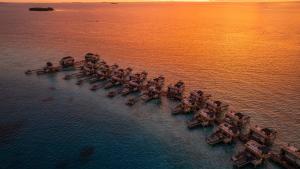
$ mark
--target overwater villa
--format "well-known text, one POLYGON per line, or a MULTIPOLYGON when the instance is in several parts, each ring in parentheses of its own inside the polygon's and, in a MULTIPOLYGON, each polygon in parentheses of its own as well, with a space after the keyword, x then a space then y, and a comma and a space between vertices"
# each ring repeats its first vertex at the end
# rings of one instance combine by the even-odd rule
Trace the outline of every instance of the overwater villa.
POLYGON ((207 109, 202 109, 196 113, 191 120, 187 121, 187 124, 188 128, 192 129, 193 128, 200 126, 207 127, 205 126, 213 125, 214 122, 216 118, 216 114, 214 112, 207 109))
POLYGON ((176 106, 172 112, 173 115, 182 114, 186 114, 193 113, 199 110, 197 105, 191 103, 190 100, 191 99, 185 98, 184 98, 179 105, 176 106))
POLYGON ((106 89, 108 89, 112 87, 124 84, 126 81, 126 77, 127 79, 130 75, 132 71, 132 69, 131 68, 127 68, 124 70, 125 69, 120 69, 116 71, 112 74, 110 79, 104 87, 106 89))
MULTIPOLYGON (((81 61, 78 62, 74 62, 74 67, 78 68, 80 70, 78 73, 70 74, 72 75, 67 75, 63 78, 66 80, 68 80, 72 78, 78 78, 87 76, 91 75, 96 72, 97 67, 98 63, 97 63, 100 59, 98 55, 90 53, 87 53, 84 57, 85 59, 81 61)), ((62 59, 61 59, 60 63, 63 64, 69 64, 72 62, 72 58, 66 57, 62 59)))
POLYGON ((241 128, 244 127, 250 123, 250 116, 248 116, 240 112, 230 111, 226 113, 225 118, 224 120, 236 126, 241 128))
POLYGON ((209 99, 211 96, 212 95, 208 95, 204 94, 204 92, 200 90, 195 90, 191 92, 190 93, 189 99, 191 103, 197 105, 199 107, 201 107, 205 105, 207 100, 209 100, 209 99))
MULTIPOLYGON (((104 67, 100 69, 97 69, 94 74, 93 77, 94 79, 96 76, 97 80, 97 81, 108 80, 108 84, 111 80, 112 76, 117 74, 119 66, 120 65, 114 64, 110 66, 106 65, 104 65, 104 67)), ((105 87, 100 84, 96 84, 94 85, 89 89, 93 91, 100 89, 101 87, 105 87)))
POLYGON ((167 97, 173 99, 178 100, 182 100, 183 98, 183 94, 185 89, 185 85, 183 81, 179 81, 174 85, 170 84, 168 87, 167 92, 167 97))
POLYGON ((131 93, 140 91, 143 85, 143 84, 147 77, 148 73, 146 71, 142 71, 144 72, 134 74, 129 76, 129 81, 125 83, 121 92, 122 95, 125 96, 131 93))
POLYGON ((109 78, 109 67, 105 62, 101 62, 98 68, 93 75, 93 76, 89 81, 90 83, 94 83, 99 82, 108 78, 109 78))
POLYGON ((155 78, 152 80, 148 81, 148 82, 144 89, 142 93, 141 99, 145 102, 156 99, 160 99, 162 91, 162 88, 164 84, 165 78, 162 76, 157 77, 159 78, 155 78))
POLYGON ((224 117, 225 113, 228 109, 228 105, 225 104, 219 101, 207 101, 205 108, 200 110, 196 113, 192 119, 187 122, 188 128, 194 128, 198 126, 203 126, 203 127, 207 126, 212 125, 216 122, 217 122, 221 121, 224 117))
POLYGON ((271 155, 272 162, 273 161, 277 163, 283 167, 287 169, 299 169, 300 167, 300 151, 297 147, 287 144, 289 145, 286 145, 282 146, 279 153, 272 152, 271 155))
POLYGON ((176 106, 174 110, 173 109, 172 114, 176 115, 177 114, 183 114, 194 113, 201 109, 201 108, 205 107, 206 101, 209 99, 210 95, 204 95, 204 93, 200 90, 196 91, 194 91, 190 92, 190 94, 188 98, 183 98, 180 104, 176 106))
POLYGON ((217 144, 222 142, 226 144, 230 143, 237 139, 239 136, 240 132, 239 128, 233 125, 226 122, 222 123, 221 123, 217 128, 214 133, 209 136, 206 140, 208 144, 213 145, 217 144))
POLYGON ((65 57, 64 57, 59 61, 59 65, 57 66, 53 66, 55 65, 51 62, 47 62, 45 66, 43 68, 34 70, 29 70, 25 71, 25 74, 33 74, 31 73, 36 72, 37 75, 47 74, 54 73, 61 71, 75 70, 77 65, 82 62, 75 62, 75 59, 73 57, 69 56, 65 57))
POLYGON ((45 68, 44 66, 42 70, 41 68, 41 70, 36 72, 38 76, 39 75, 44 74, 55 73, 59 71, 60 70, 59 67, 55 67, 52 62, 47 62, 45 68))
POLYGON ((79 79, 79 83, 82 83, 83 81, 87 81, 91 83, 94 83, 104 79, 108 79, 109 67, 104 61, 98 61, 100 62, 93 63, 91 62, 85 63, 83 68, 81 71, 82 75, 80 76, 75 76, 78 78, 85 78, 83 79, 79 79))
MULTIPOLYGON (((96 63, 90 62, 86 62, 88 63, 84 63, 84 64, 81 68, 80 72, 75 77, 79 80, 75 83, 78 85, 80 85, 85 81, 87 81, 93 78, 97 72, 98 64, 96 63)), ((66 77, 65 78, 66 80, 66 77)))
MULTIPOLYGON (((83 74, 83 76, 87 75, 87 76, 91 75, 95 73, 98 67, 98 63, 100 60, 100 59, 99 55, 90 53, 87 53, 84 57, 85 59, 83 65, 80 67, 81 71, 79 72, 83 74)), ((77 75, 76 77, 78 77, 77 75)))
POLYGON ((96 63, 100 60, 100 56, 98 54, 88 53, 83 57, 85 57, 85 61, 88 62, 96 63))
POLYGON ((256 125, 256 126, 250 128, 250 130, 249 134, 248 139, 251 139, 256 141, 260 143, 261 144, 268 145, 272 145, 276 138, 277 134, 278 133, 274 130, 270 128, 262 128, 256 125))
POLYGON ((65 57, 64 57, 59 61, 61 62, 59 62, 63 69, 64 68, 73 67, 75 63, 75 59, 73 57, 69 56, 65 57))
POLYGON ((271 150, 267 147, 267 146, 259 144, 259 143, 253 140, 249 140, 244 146, 245 146, 244 150, 240 152, 236 155, 232 157, 233 164, 235 168, 239 168, 244 167, 247 165, 251 164, 255 167, 262 164, 266 159, 270 157, 269 151, 271 150))
POLYGON ((142 97, 141 95, 141 99, 145 102, 149 102, 148 101, 156 99, 160 99, 162 89, 159 87, 152 86, 148 88, 147 91, 143 92, 142 97))

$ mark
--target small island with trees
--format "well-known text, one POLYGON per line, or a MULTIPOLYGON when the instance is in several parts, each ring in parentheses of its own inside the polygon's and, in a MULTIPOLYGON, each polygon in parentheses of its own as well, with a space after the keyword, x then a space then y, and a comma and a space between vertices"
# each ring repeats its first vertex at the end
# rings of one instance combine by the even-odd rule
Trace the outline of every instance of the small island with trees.
POLYGON ((54 8, 50 7, 45 8, 41 7, 32 7, 34 8, 29 8, 29 11, 54 11, 54 8))

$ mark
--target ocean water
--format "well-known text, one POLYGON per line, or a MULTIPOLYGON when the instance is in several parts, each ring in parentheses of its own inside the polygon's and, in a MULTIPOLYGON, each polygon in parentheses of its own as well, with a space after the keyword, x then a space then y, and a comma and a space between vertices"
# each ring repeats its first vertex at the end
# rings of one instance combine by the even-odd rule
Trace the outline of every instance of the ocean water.
MULTIPOLYGON (((135 71, 148 70, 150 78, 162 74, 167 78, 167 83, 173 83, 180 79, 186 82, 187 92, 196 89, 200 89, 231 105, 233 109, 240 110, 251 116, 251 123, 276 129, 278 133, 277 144, 288 142, 300 146, 300 12, 300 3, 122 3, 115 5, 104 3, 92 4, 75 3, 71 4, 42 4, 56 8, 56 12, 29 12, 28 8, 40 4, 0 4, 0 169, 34 169, 71 168, 90 169, 98 168, 185 169, 232 169, 231 156, 241 147, 240 143, 230 145, 208 146, 205 141, 206 137, 212 133, 213 128, 198 129, 190 131, 186 128, 185 122, 190 116, 173 116, 169 113, 176 103, 164 99, 160 105, 154 103, 144 104, 140 103, 129 108, 125 104, 127 98, 119 96, 113 99, 106 98, 106 90, 91 92, 87 84, 80 86, 75 85, 75 80, 66 81, 62 79, 67 72, 46 76, 24 76, 24 70, 42 67, 47 60, 57 63, 62 56, 71 55, 80 60, 86 52, 98 52, 109 64, 117 63, 123 67, 132 67, 135 71), (90 156, 79 155, 81 151, 87 147, 93 150, 90 156)), ((268 162, 259 168, 271 169, 280 167, 268 162)))

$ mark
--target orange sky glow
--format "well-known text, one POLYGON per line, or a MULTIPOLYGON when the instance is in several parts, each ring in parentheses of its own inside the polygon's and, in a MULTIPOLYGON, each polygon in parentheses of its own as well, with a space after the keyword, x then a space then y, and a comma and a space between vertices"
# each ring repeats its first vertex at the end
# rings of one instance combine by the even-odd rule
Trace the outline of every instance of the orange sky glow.
POLYGON ((140 2, 159 1, 157 2, 166 1, 174 1, 191 2, 211 2, 209 1, 218 2, 279 2, 296 1, 300 1, 298 0, 0 0, 0 2, 37 2, 41 3, 48 2, 140 2))

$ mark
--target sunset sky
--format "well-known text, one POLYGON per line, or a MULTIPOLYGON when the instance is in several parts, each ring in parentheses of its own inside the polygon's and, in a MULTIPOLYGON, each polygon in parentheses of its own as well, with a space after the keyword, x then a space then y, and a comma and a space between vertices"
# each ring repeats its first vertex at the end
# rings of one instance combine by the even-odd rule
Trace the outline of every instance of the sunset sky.
POLYGON ((297 0, 0 0, 0 2, 113 2, 111 1, 118 2, 140 2, 157 1, 185 1, 202 2, 216 1, 225 2, 261 2, 266 2, 283 1, 299 1, 297 0))

